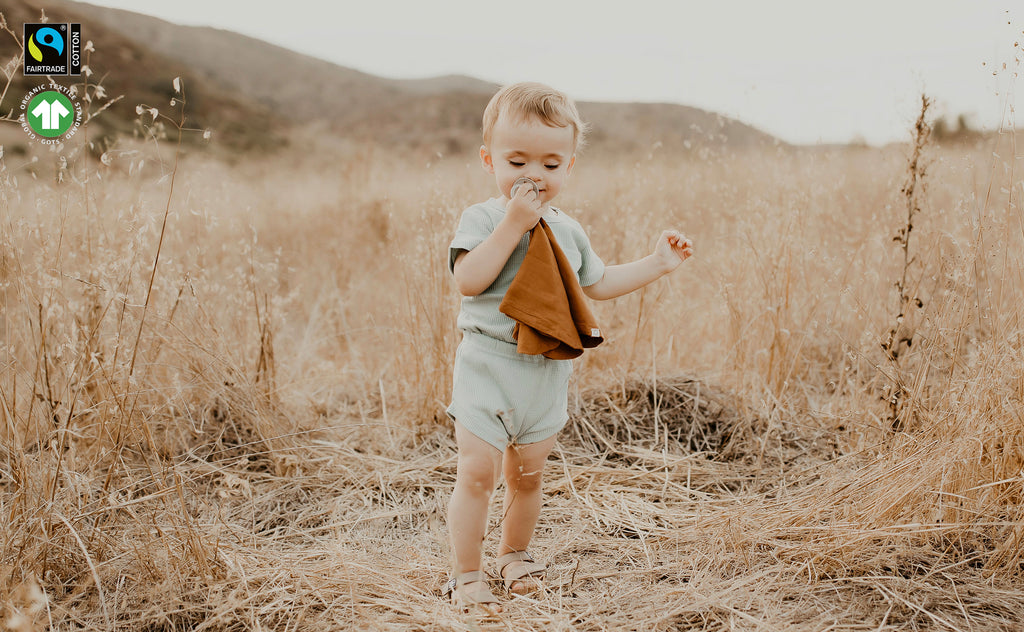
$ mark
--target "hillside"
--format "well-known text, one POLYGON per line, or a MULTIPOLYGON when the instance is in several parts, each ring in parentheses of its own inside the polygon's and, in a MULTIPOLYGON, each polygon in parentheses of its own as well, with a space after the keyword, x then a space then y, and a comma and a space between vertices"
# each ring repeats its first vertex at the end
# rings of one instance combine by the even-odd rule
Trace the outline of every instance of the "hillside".
MULTIPOLYGON (((83 37, 95 41, 96 52, 90 64, 110 95, 125 96, 104 118, 105 132, 124 132, 133 129, 136 103, 164 105, 172 98, 171 78, 182 75, 188 92, 190 126, 215 129, 219 143, 235 149, 267 147, 280 143, 290 127, 314 124, 342 137, 373 141, 386 146, 411 144, 446 153, 468 150, 479 142, 479 115, 496 85, 469 77, 457 76, 404 80, 378 77, 308 56, 232 32, 210 28, 182 26, 132 12, 61 0, 15 0, 14 6, 3 11, 11 25, 36 20, 42 7, 51 21, 77 21, 83 24, 83 37)), ((579 109, 592 127, 591 146, 597 148, 646 148, 658 143, 668 146, 691 147, 708 143, 741 146, 777 142, 774 138, 747 125, 707 111, 675 104, 619 104, 582 102, 579 109)), ((0 44, 0 55, 4 60, 18 53, 10 38, 0 44)), ((10 93, 19 95, 35 84, 19 76, 10 93)))
MULTIPOLYGON (((264 147, 269 143, 280 142, 284 128, 268 108, 240 97, 237 92, 210 80, 188 63, 130 39, 95 18, 93 6, 78 3, 25 0, 14 0, 0 9, 9 27, 20 36, 23 22, 40 22, 43 14, 48 22, 79 22, 83 24, 83 39, 94 42, 95 51, 85 61, 93 73, 91 77, 52 77, 59 83, 66 85, 101 84, 107 97, 95 99, 88 107, 89 112, 97 110, 108 100, 122 96, 91 124, 91 139, 134 133, 138 117, 135 110, 139 104, 157 108, 164 113, 171 114, 170 100, 175 96, 171 81, 180 75, 187 91, 186 127, 201 129, 211 128, 217 131, 219 144, 235 151, 264 147)), ((18 101, 28 90, 44 81, 42 77, 25 77, 18 67, 0 109, 6 115, 17 106, 18 101)), ((0 32, 0 62, 5 63, 19 54, 19 46, 9 34, 0 32)))

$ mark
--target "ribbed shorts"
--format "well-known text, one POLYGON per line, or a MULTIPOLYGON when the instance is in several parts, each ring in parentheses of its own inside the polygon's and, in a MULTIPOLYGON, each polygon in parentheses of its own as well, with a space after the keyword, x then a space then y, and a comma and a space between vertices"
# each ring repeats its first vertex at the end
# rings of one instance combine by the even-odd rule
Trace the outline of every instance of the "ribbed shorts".
POLYGON ((571 360, 553 360, 540 355, 518 354, 515 345, 479 333, 464 331, 463 339, 457 349, 454 366, 452 401, 446 411, 449 416, 475 435, 503 452, 509 444, 527 444, 542 441, 556 435, 568 421, 568 382, 573 370, 571 360))

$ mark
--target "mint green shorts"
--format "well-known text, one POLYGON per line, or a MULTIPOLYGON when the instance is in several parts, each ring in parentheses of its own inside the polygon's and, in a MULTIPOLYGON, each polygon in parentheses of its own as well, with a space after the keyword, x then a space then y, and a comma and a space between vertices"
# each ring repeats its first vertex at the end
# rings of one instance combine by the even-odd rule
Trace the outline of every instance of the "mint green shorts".
POLYGON ((515 345, 478 333, 465 331, 455 356, 452 401, 446 411, 449 416, 475 435, 503 452, 509 444, 526 444, 539 442, 556 435, 568 421, 567 405, 568 382, 573 370, 571 360, 552 360, 540 355, 528 355, 517 353, 515 345))

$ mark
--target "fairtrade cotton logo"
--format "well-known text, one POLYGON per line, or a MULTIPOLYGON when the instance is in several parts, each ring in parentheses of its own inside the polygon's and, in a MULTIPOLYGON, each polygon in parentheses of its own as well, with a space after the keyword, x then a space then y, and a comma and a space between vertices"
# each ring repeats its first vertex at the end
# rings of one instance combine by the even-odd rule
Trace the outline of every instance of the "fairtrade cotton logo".
POLYGON ((77 23, 25 23, 24 28, 24 66, 23 71, 26 76, 80 75, 82 66, 81 45, 81 25, 77 23))

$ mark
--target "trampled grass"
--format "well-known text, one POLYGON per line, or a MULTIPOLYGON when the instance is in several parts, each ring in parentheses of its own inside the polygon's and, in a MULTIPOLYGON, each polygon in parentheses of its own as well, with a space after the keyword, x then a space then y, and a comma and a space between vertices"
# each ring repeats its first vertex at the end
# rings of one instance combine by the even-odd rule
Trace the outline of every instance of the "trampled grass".
POLYGON ((926 147, 927 189, 915 225, 908 285, 923 304, 905 318, 914 342, 894 364, 880 346, 896 314, 903 257, 897 242, 908 148, 785 149, 582 157, 560 204, 582 222, 606 262, 626 261, 647 253, 662 228, 680 227, 696 242, 696 256, 674 274, 631 296, 594 306, 609 341, 578 360, 570 398, 572 418, 546 468, 547 499, 532 551, 549 564, 548 590, 537 598, 508 600, 501 621, 483 622, 456 614, 438 594, 450 566, 443 515, 456 471, 454 443, 443 412, 450 386, 458 299, 444 262, 460 209, 493 193, 473 156, 425 157, 299 138, 293 149, 229 167, 192 154, 179 164, 170 195, 171 162, 149 146, 70 164, 58 183, 52 156, 28 165, 6 159, 0 178, 4 350, 0 375, 0 589, 3 625, 12 630, 346 630, 350 629, 751 630, 1014 629, 1024 617, 1021 583, 1024 464, 1024 239, 1019 148, 1005 135, 976 146, 926 147), (895 431, 885 393, 894 382, 905 388, 895 431))

